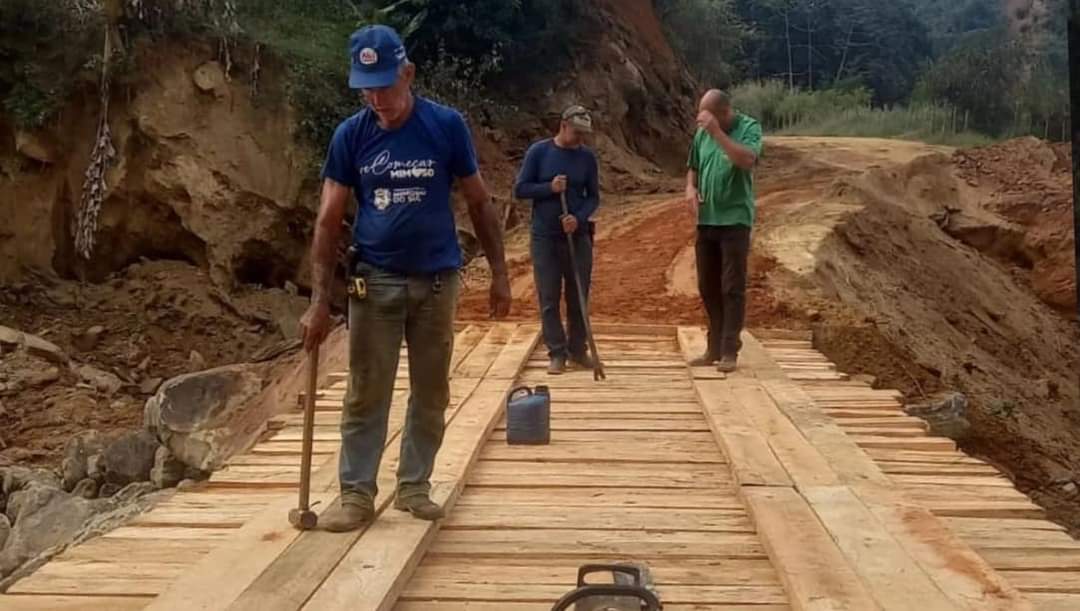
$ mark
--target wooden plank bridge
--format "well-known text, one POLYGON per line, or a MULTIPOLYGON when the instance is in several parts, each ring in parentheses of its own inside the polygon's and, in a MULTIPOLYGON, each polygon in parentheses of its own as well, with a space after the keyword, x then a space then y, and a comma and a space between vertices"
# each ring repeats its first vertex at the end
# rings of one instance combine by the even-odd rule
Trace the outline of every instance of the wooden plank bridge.
MULTIPOLYGON (((703 332, 696 328, 596 325, 609 380, 595 384, 589 371, 549 378, 535 325, 461 324, 457 335, 447 433, 434 478, 434 496, 450 509, 442 524, 430 524, 389 509, 408 385, 407 370, 400 372, 380 484, 379 519, 363 531, 346 535, 292 530, 285 519, 298 487, 301 415, 292 413, 275 421, 270 435, 198 488, 181 491, 123 527, 68 550, 0 596, 0 610, 144 609, 363 610, 542 610, 572 588, 578 566, 587 562, 644 561, 653 569, 665 609, 802 610, 1080 609, 1080 546, 991 466, 958 452, 950 440, 929 435, 923 422, 903 413, 899 394, 851 381, 805 341, 747 339, 740 370, 729 376, 684 364, 704 347, 703 332), (553 395, 552 444, 538 447, 507 446, 502 418, 505 397, 518 384, 548 384, 553 395)), ((340 373, 322 390, 318 402, 312 497, 319 510, 335 500, 339 408, 346 383, 340 373)))

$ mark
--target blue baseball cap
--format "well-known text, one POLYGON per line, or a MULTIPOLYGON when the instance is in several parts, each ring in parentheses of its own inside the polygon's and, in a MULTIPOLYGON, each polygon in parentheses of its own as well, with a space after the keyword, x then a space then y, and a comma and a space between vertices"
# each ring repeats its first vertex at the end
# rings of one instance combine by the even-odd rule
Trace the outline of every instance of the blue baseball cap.
POLYGON ((392 28, 382 25, 366 26, 355 32, 350 38, 350 50, 351 66, 349 86, 354 89, 369 89, 389 87, 396 83, 400 67, 407 59, 406 49, 399 35, 392 28))

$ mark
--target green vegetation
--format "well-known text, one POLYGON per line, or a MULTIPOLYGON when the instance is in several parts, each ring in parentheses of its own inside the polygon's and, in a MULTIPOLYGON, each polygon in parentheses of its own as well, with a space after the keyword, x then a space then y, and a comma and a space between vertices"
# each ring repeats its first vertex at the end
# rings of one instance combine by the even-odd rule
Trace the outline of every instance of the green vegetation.
POLYGON ((900 136, 940 141, 971 141, 969 131, 997 139, 1029 134, 1052 139, 1065 139, 1069 128, 1068 80, 1064 28, 1065 0, 1051 0, 1047 18, 1011 32, 1000 0, 909 0, 905 2, 880 2, 876 0, 654 0, 675 44, 703 84, 727 88, 738 86, 737 99, 749 113, 758 115, 766 128, 791 133, 900 136))
POLYGON ((904 107, 875 107, 871 104, 872 92, 862 87, 813 91, 800 90, 790 91, 784 83, 776 81, 743 83, 732 90, 735 105, 760 121, 765 131, 780 135, 805 135, 896 138, 907 139, 957 146, 972 146, 991 142, 987 136, 966 129, 964 114, 954 107, 922 103, 904 107))

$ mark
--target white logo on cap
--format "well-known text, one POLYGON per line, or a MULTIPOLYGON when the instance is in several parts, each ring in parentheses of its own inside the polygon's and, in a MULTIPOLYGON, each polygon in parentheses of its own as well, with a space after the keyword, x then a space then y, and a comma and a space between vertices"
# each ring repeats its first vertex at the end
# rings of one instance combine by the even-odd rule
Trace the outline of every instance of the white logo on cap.
POLYGON ((374 49, 369 47, 360 51, 359 58, 360 63, 368 66, 376 64, 378 61, 378 54, 374 49))

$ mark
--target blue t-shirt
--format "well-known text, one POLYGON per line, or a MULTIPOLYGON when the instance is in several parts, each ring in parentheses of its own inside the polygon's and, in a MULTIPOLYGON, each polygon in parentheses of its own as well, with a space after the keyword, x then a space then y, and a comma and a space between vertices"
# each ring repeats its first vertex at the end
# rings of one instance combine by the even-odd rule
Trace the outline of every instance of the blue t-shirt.
POLYGON ((557 175, 565 175, 567 179, 567 206, 569 213, 575 216, 579 223, 578 234, 588 232, 588 223, 600 205, 597 158, 589 147, 561 148, 550 138, 533 144, 528 150, 517 178, 514 190, 517 199, 532 200, 532 235, 539 237, 561 237, 565 235, 561 223, 562 209, 560 196, 552 191, 551 182, 557 175))
POLYGON ((398 130, 388 131, 380 127, 375 113, 368 108, 342 122, 332 138, 322 176, 353 188, 358 204, 353 230, 353 241, 360 261, 398 274, 429 274, 461 267, 462 259, 450 197, 453 179, 473 176, 479 169, 469 129, 463 117, 455 110, 417 96, 412 116, 398 130))

